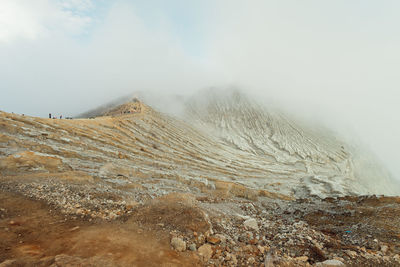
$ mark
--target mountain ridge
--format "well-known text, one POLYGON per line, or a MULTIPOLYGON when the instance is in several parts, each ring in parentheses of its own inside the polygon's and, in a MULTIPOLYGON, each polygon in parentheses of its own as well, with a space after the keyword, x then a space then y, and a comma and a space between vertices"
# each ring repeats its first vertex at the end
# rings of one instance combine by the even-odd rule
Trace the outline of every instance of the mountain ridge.
MULTIPOLYGON (((390 183, 396 184, 394 179, 378 167, 368 167, 382 177, 382 183, 377 183, 372 179, 363 179, 363 174, 360 170, 371 164, 371 159, 366 163, 356 163, 358 170, 354 169, 355 150, 335 135, 315 126, 312 128, 305 126, 273 108, 268 109, 237 90, 206 90, 189 97, 159 97, 165 100, 162 105, 169 101, 180 110, 178 115, 159 112, 149 108, 148 118, 154 119, 153 124, 159 122, 176 124, 175 128, 167 128, 173 136, 181 136, 186 127, 196 140, 196 148, 200 151, 197 155, 205 162, 218 162, 221 166, 214 165, 217 169, 226 168, 224 160, 235 163, 240 162, 233 170, 239 174, 236 181, 246 186, 261 189, 268 189, 267 183, 282 183, 287 186, 282 186, 279 193, 301 197, 313 194, 323 197, 353 194, 387 194, 392 195, 398 193, 395 186, 391 188, 390 183), (213 152, 215 157, 210 158, 204 148, 208 149, 213 152), (245 170, 254 168, 254 172, 250 174, 245 170), (238 154, 246 160, 238 159, 238 154), (382 188, 376 190, 377 184, 382 188), (199 133, 203 138, 198 138, 199 133)), ((86 113, 98 117, 110 115, 116 116, 130 101, 125 99, 143 99, 150 102, 152 97, 142 92, 138 92, 86 113)), ((216 180, 232 181, 221 173, 220 173, 216 180)), ((153 128, 160 132, 154 125, 147 125, 146 132, 153 128)), ((165 135, 167 143, 169 137, 165 135)), ((163 136, 162 130, 159 134, 163 136)))
MULTIPOLYGON (((385 266, 398 266, 400 259, 400 197, 371 196, 374 189, 369 190, 367 182, 373 186, 383 183, 390 187, 395 187, 391 180, 365 180, 362 176, 354 175, 352 170, 364 167, 370 160, 355 167, 347 164, 360 162, 344 142, 320 129, 302 127, 302 123, 271 109, 256 105, 240 95, 232 96, 195 98, 201 105, 189 99, 170 98, 184 102, 174 109, 179 114, 171 115, 158 111, 142 101, 131 102, 102 109, 97 117, 77 119, 49 119, 0 112, 0 229, 0 262, 37 266, 128 266, 149 264, 176 266, 270 266, 319 266, 333 261, 350 266, 380 265, 385 266)), ((376 187, 375 192, 387 192, 376 187)))

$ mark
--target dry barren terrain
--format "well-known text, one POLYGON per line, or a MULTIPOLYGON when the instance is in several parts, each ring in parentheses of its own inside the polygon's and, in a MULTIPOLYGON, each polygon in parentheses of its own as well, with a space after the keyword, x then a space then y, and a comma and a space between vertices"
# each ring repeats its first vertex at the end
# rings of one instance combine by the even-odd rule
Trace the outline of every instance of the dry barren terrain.
POLYGON ((257 109, 243 109, 244 102, 239 99, 234 106, 222 103, 213 103, 202 113, 196 105, 191 105, 188 120, 181 120, 158 112, 136 100, 89 119, 46 119, 0 112, 0 266, 266 266, 400 266, 400 199, 395 197, 360 196, 357 186, 363 183, 355 176, 351 155, 343 143, 333 138, 302 129, 283 117, 264 114, 257 109), (230 118, 221 114, 234 114, 230 118))

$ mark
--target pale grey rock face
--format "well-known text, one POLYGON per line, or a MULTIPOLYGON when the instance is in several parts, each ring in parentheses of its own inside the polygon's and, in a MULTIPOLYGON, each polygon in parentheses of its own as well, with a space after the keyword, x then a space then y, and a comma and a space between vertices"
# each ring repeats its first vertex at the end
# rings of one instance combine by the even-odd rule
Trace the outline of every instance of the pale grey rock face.
POLYGON ((393 187, 395 181, 377 161, 372 160, 373 156, 343 142, 339 136, 320 126, 303 122, 254 100, 237 91, 229 91, 203 92, 187 101, 187 108, 184 116, 186 121, 212 138, 223 144, 227 166, 240 169, 242 158, 247 157, 247 168, 255 168, 250 173, 238 175, 240 182, 254 188, 262 188, 287 194, 292 194, 297 197, 306 197, 310 195, 316 195, 321 197, 349 195, 354 194, 393 194, 400 193, 400 188, 397 182, 393 187), (373 172, 375 180, 369 178, 368 172, 373 172), (230 155, 230 151, 235 151, 235 155, 230 155), (279 186, 273 185, 279 182, 279 186))

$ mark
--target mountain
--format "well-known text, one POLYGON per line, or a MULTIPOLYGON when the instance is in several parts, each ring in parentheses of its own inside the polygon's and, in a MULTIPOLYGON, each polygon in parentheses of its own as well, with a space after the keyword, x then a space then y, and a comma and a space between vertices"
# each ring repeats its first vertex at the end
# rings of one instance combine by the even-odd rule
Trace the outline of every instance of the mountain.
POLYGON ((266 107, 266 105, 246 96, 239 91, 235 90, 215 91, 205 91, 186 102, 187 110, 185 114, 186 121, 198 129, 202 129, 205 134, 211 135, 237 151, 244 152, 252 155, 253 159, 248 161, 258 165, 264 171, 257 177, 241 180, 241 182, 249 185, 253 182, 252 186, 267 188, 268 183, 278 182, 282 184, 279 190, 284 191, 285 184, 288 187, 286 193, 301 197, 312 194, 324 197, 328 196, 358 194, 381 194, 396 195, 400 194, 400 185, 383 166, 373 153, 360 146, 348 144, 338 135, 316 123, 311 124, 301 120, 295 119, 291 116, 274 107, 266 107))
POLYGON ((49 119, 0 112, 0 230, 0 261, 0 265, 12 264, 22 266, 257 266, 326 266, 332 263, 353 266, 398 266, 400 262, 400 201, 398 197, 376 196, 371 194, 399 194, 397 183, 370 153, 353 144, 348 144, 337 135, 315 123, 305 122, 234 90, 207 90, 191 96, 153 96, 143 93, 137 93, 117 100, 72 119, 49 119))
MULTIPOLYGON (((330 131, 316 124, 311 125, 295 119, 273 107, 269 108, 236 90, 204 90, 193 96, 188 97, 168 96, 155 96, 140 92, 124 99, 132 99, 136 102, 138 97, 167 112, 161 113, 147 107, 146 120, 140 120, 144 127, 142 131, 130 122, 124 123, 134 132, 138 132, 145 140, 149 136, 157 136, 150 144, 143 144, 144 147, 153 146, 159 147, 158 155, 174 168, 176 174, 187 180, 199 180, 201 176, 209 183, 214 180, 232 182, 242 185, 253 190, 264 190, 298 198, 316 194, 321 197, 368 194, 381 194, 394 195, 400 193, 397 183, 370 153, 363 153, 356 147, 347 144, 330 131)), ((126 109, 132 102, 122 104, 120 100, 88 112, 78 117, 91 116, 123 115, 122 109, 126 109)), ((158 175, 171 175, 172 171, 155 170, 158 175)), ((150 147, 149 151, 155 150, 150 147)))

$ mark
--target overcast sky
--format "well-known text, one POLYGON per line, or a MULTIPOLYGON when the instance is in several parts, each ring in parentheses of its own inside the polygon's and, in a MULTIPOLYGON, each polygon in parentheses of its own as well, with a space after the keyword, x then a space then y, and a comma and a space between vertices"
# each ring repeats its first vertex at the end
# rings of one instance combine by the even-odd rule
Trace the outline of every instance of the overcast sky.
POLYGON ((337 0, 333 1, 310 0, 306 1, 265 0, 241 1, 229 0, 115 1, 67 0, 0 0, 0 110, 45 117, 50 111, 54 114, 74 115, 125 94, 136 91, 153 90, 180 94, 193 92, 204 87, 235 85, 264 98, 274 100, 285 108, 313 119, 317 119, 345 134, 350 134, 371 148, 400 180, 400 169, 397 152, 400 148, 400 72, 400 1, 337 0))

